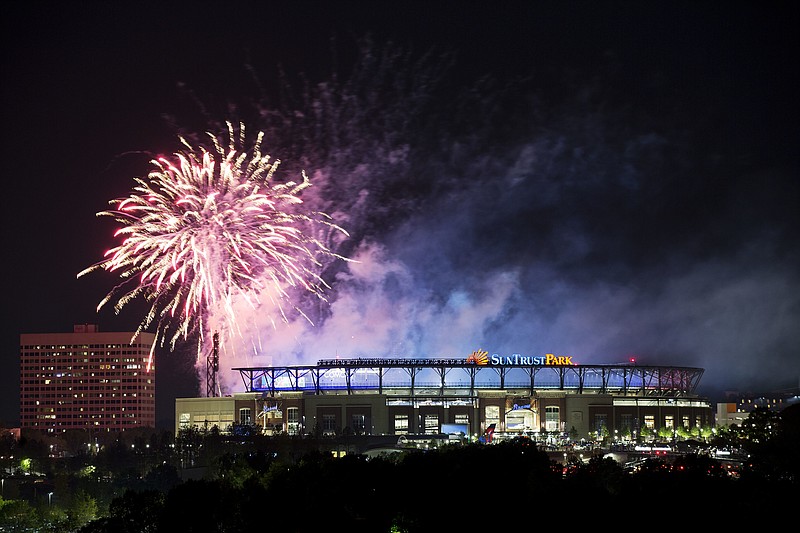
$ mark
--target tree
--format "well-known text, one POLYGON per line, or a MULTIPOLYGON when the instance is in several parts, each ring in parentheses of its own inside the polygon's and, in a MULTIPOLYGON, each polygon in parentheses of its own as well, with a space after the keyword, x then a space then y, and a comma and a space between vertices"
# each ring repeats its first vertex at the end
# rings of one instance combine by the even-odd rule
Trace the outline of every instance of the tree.
POLYGON ((175 449, 182 467, 189 467, 193 466, 203 442, 203 437, 199 429, 194 426, 190 426, 179 431, 175 441, 175 449))
POLYGON ((128 490, 120 497, 114 499, 109 508, 109 516, 89 523, 81 529, 79 533, 155 533, 158 529, 158 522, 163 511, 165 495, 158 491, 132 491, 128 490))
POLYGON ((24 500, 6 500, 0 499, 0 531, 7 532, 25 532, 32 531, 39 527, 41 521, 37 510, 28 502, 24 500))
POLYGON ((157 525, 163 511, 165 499, 165 495, 161 491, 148 491, 139 492, 127 491, 122 498, 113 502, 110 508, 110 515, 129 525, 125 533, 145 533, 157 531, 157 525))
POLYGON ((66 531, 74 531, 74 529, 69 526, 67 513, 65 511, 62 507, 54 504, 55 505, 48 505, 39 508, 41 527, 42 530, 47 532, 60 533, 66 531))
POLYGON ((640 429, 640 441, 645 442, 653 439, 657 433, 655 429, 643 425, 640 429))
POLYGON ((657 434, 660 438, 669 440, 673 438, 675 433, 673 429, 666 426, 662 426, 658 429, 657 434))
POLYGON ((682 439, 687 439, 691 437, 692 435, 692 431, 688 428, 682 425, 677 427, 675 431, 676 436, 682 439))
POLYGON ((240 454, 226 453, 217 459, 212 470, 212 478, 220 480, 231 487, 242 488, 247 480, 258 474, 240 454))
POLYGON ((742 421, 740 430, 743 438, 753 443, 762 443, 766 442, 777 433, 779 426, 780 416, 777 412, 764 408, 755 408, 746 419, 742 421))
POLYGON ((569 431, 569 436, 570 440, 575 441, 579 440, 578 439, 578 433, 577 429, 573 426, 572 426, 569 431))
POLYGON ((616 460, 599 456, 593 456, 587 463, 577 462, 575 468, 569 469, 567 479, 570 487, 578 486, 584 490, 588 490, 592 488, 601 490, 600 494, 612 496, 620 493, 624 484, 627 474, 616 460))
POLYGON ((162 463, 157 465, 149 470, 142 480, 142 490, 156 490, 165 493, 181 483, 181 478, 176 467, 171 464, 162 463))
POLYGON ((598 432, 600 441, 603 442, 607 441, 609 436, 610 436, 610 432, 606 424, 602 424, 598 432))
POLYGON ((68 429, 58 439, 60 448, 68 455, 71 456, 82 455, 88 453, 89 447, 87 446, 91 441, 91 436, 87 430, 79 429, 68 429))
POLYGON ((2 432, 0 435, 0 468, 2 468, 4 472, 10 470, 10 467, 17 465, 12 465, 13 457, 17 454, 18 444, 17 440, 11 432, 2 432))
POLYGON ((96 518, 98 513, 98 508, 96 500, 87 493, 81 490, 74 494, 70 499, 69 505, 66 509, 67 521, 70 530, 78 529, 96 518))

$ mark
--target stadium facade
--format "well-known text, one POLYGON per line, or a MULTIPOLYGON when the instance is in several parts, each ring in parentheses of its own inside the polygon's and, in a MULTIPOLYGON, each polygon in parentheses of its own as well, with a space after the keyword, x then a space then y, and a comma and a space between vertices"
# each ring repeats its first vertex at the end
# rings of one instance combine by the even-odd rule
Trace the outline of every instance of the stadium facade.
POLYGON ((222 398, 180 398, 176 400, 176 432, 189 426, 206 427, 216 425, 224 431, 233 424, 259 425, 265 433, 283 432, 292 435, 440 435, 444 433, 483 434, 491 426, 499 434, 561 433, 586 438, 593 432, 624 432, 636 437, 644 427, 653 429, 714 426, 714 413, 711 403, 695 393, 704 369, 668 366, 644 366, 633 363, 583 366, 568 356, 545 354, 540 356, 504 355, 477 351, 462 359, 366 358, 321 360, 315 365, 238 368, 246 392, 222 398))

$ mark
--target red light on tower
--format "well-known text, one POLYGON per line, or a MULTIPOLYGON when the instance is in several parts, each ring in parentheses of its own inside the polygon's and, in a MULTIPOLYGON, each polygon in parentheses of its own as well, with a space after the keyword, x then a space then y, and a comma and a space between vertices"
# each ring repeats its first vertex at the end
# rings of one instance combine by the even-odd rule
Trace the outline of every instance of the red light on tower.
POLYGON ((631 357, 630 356, 629 361, 631 364, 635 364, 636 361, 635 357, 631 357))

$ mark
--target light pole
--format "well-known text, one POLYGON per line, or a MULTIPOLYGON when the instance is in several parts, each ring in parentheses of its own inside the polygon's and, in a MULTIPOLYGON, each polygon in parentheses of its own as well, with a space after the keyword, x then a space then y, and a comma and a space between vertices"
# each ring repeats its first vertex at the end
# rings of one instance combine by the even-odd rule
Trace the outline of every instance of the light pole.
POLYGON ((51 506, 53 492, 49 492, 48 495, 48 506, 51 506))

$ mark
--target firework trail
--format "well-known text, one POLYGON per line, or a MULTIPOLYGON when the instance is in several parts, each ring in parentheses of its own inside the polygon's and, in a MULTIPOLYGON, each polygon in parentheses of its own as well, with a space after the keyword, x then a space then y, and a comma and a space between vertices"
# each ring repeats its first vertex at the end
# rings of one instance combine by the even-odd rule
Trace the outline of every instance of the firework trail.
POLYGON ((172 160, 162 157, 151 162, 155 168, 146 178, 135 178, 137 185, 129 197, 110 201, 114 209, 100 212, 97 216, 111 216, 123 226, 114 235, 123 239, 121 244, 107 251, 103 260, 80 272, 78 277, 99 269, 118 273, 122 281, 97 306, 98 311, 116 296, 115 310, 117 314, 129 302, 142 296, 151 305, 133 337, 152 325, 156 325, 157 344, 170 343, 173 350, 178 339, 185 339, 192 333, 198 333, 198 364, 204 340, 214 332, 220 333, 220 343, 240 331, 236 310, 243 302, 255 309, 267 298, 283 321, 287 320, 287 306, 306 316, 292 301, 291 292, 297 290, 310 293, 323 300, 329 287, 318 272, 326 259, 347 259, 333 251, 329 244, 348 234, 323 212, 301 212, 301 194, 311 183, 303 170, 300 181, 279 182, 274 178, 280 162, 261 152, 262 132, 258 136, 249 154, 242 148, 246 141, 244 125, 236 133, 231 123, 227 123, 229 140, 226 147, 212 133, 213 149, 195 148, 181 137, 185 150, 176 153, 172 160))

